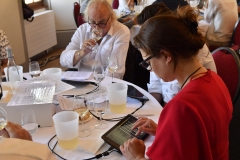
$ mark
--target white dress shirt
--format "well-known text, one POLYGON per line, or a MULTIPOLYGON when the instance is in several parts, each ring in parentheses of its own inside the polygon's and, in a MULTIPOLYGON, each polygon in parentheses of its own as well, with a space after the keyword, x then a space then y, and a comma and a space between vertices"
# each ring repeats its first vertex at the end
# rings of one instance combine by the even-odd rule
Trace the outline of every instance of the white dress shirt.
POLYGON ((230 42, 231 40, 233 30, 235 25, 238 20, 237 4, 236 0, 209 0, 208 3, 208 8, 206 8, 204 14, 204 18, 206 22, 210 23, 206 36, 208 40, 219 42, 230 42))
POLYGON ((91 26, 87 23, 84 24, 79 27, 74 34, 69 44, 66 48, 62 53, 60 57, 60 62, 63 67, 73 68, 78 68, 78 70, 82 70, 91 71, 93 68, 94 64, 98 63, 99 64, 106 65, 107 63, 107 57, 117 56, 118 60, 118 67, 119 67, 115 73, 114 72, 114 77, 118 78, 122 78, 125 72, 125 64, 128 48, 129 47, 130 33, 129 29, 124 25, 116 21, 113 21, 110 29, 106 35, 103 38, 101 42, 98 46, 98 50, 97 53, 93 51, 90 53, 86 55, 74 66, 73 65, 73 61, 74 55, 76 51, 82 48, 82 45, 85 40, 93 38, 92 37, 91 30, 91 26))
MULTIPOLYGON (((164 102, 168 103, 180 90, 180 86, 177 80, 172 81, 170 82, 166 82, 164 81, 160 78, 153 72, 150 72, 150 82, 148 85, 148 92, 151 93, 158 93, 162 94, 163 100, 164 102)), ((214 60, 213 59, 212 55, 209 50, 206 44, 205 44, 201 50, 199 51, 198 56, 200 62, 205 68, 210 69, 213 71, 217 72, 214 60)))

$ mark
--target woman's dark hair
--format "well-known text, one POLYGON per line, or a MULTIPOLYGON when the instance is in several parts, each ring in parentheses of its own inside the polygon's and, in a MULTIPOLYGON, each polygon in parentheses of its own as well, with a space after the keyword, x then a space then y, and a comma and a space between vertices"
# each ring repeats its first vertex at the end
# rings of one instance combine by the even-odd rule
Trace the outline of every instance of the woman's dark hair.
POLYGON ((198 25, 196 17, 196 14, 193 9, 189 6, 185 6, 177 9, 176 14, 155 16, 147 21, 141 28, 138 34, 134 38, 134 44, 136 48, 141 48, 149 55, 154 55, 159 58, 160 54, 160 49, 168 51, 171 55, 173 59, 176 68, 178 58, 188 59, 196 55, 203 46, 205 42, 203 36, 198 30, 198 25))
POLYGON ((171 10, 167 7, 166 6, 163 2, 158 3, 154 4, 148 6, 144 8, 142 12, 137 16, 137 21, 139 25, 141 25, 145 23, 149 18, 151 18, 157 14, 161 14, 161 13, 163 14, 167 12, 171 12, 171 10))

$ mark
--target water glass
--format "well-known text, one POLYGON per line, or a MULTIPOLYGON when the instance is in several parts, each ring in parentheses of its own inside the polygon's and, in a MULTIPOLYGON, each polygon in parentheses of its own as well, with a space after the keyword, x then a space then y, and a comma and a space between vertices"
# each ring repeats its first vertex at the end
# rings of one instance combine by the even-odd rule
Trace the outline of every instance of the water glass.
POLYGON ((37 132, 38 128, 38 125, 36 121, 35 114, 33 110, 29 109, 30 110, 26 110, 21 113, 21 124, 24 129, 25 129, 32 135, 37 132))
POLYGON ((30 74, 32 78, 40 76, 40 72, 41 74, 39 64, 37 61, 31 61, 29 64, 29 74, 30 74))
POLYGON ((96 129, 103 129, 108 127, 108 125, 103 122, 102 121, 102 117, 106 112, 106 111, 108 104, 106 97, 106 92, 104 91, 98 91, 94 93, 94 109, 95 113, 99 116, 99 123, 98 123, 95 125, 94 125, 96 129))
POLYGON ((97 65, 95 66, 94 67, 94 71, 93 72, 94 78, 97 82, 99 86, 99 89, 101 89, 101 82, 105 77, 105 71, 103 66, 97 65))

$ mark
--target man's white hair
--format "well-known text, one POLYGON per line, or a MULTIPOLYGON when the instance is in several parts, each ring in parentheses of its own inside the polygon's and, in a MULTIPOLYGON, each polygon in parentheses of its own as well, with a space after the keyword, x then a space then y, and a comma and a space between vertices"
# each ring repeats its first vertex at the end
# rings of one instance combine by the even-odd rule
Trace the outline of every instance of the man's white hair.
POLYGON ((84 12, 84 21, 87 22, 88 22, 88 17, 89 19, 88 13, 89 9, 93 4, 102 5, 106 6, 109 11, 112 15, 111 17, 112 21, 113 21, 117 20, 116 15, 111 6, 106 0, 90 0, 90 1, 87 6, 87 7, 84 12))

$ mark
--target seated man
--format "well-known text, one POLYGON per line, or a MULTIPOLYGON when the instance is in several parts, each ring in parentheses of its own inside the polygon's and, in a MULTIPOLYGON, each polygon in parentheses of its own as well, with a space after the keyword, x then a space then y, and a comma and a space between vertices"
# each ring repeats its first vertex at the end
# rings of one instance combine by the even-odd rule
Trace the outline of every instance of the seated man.
POLYGON ((70 43, 62 53, 60 58, 60 62, 62 66, 70 68, 78 68, 78 70, 91 70, 95 63, 106 65, 108 57, 118 57, 118 69, 113 75, 118 78, 122 78, 124 74, 125 70, 125 64, 126 58, 130 37, 130 32, 128 28, 122 24, 116 21, 116 16, 111 7, 109 3, 105 0, 91 0, 88 5, 84 13, 84 18, 87 23, 82 25, 77 29, 72 38, 70 43), (102 38, 96 42, 92 37, 92 31, 94 28, 102 30, 102 38), (96 45, 98 45, 96 51, 91 50, 96 45))
MULTIPOLYGON (((163 106, 171 100, 180 90, 180 85, 179 85, 177 80, 176 80, 169 82, 165 82, 160 78, 153 72, 151 72, 150 75, 150 81, 148 85, 148 92, 152 94, 163 106)), ((217 72, 214 60, 213 59, 212 55, 209 51, 208 46, 207 48, 206 43, 200 51, 199 50, 198 56, 200 63, 206 68, 211 70, 215 72, 217 72)))
POLYGON ((221 0, 223 1, 217 0, 209 0, 207 4, 206 3, 206 8, 204 12, 204 20, 209 23, 210 23, 210 25, 206 34, 206 42, 208 46, 220 47, 223 46, 230 46, 231 39, 233 30, 236 23, 238 21, 237 4, 236 0, 221 0))

